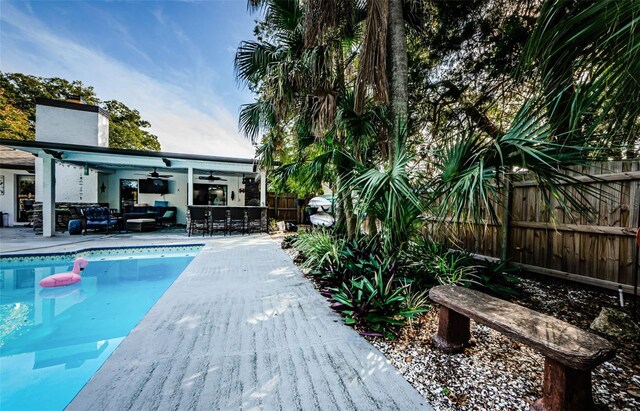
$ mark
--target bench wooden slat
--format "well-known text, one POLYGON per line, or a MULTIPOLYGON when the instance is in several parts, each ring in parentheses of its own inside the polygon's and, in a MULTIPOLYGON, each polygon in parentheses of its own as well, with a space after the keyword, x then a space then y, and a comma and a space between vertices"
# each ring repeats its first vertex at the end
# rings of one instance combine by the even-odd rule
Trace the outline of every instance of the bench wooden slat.
POLYGON ((571 368, 582 370, 589 370, 594 368, 615 355, 615 348, 605 339, 555 318, 503 300, 472 290, 460 287, 450 286, 438 286, 431 289, 429 295, 432 300, 508 336, 513 339, 535 348, 545 356, 553 359, 571 368))

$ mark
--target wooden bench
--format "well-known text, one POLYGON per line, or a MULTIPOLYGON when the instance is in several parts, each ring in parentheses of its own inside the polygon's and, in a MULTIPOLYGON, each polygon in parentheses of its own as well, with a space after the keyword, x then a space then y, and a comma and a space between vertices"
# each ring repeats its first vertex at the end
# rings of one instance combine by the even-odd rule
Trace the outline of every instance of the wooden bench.
POLYGON ((533 410, 550 410, 583 411, 596 409, 592 397, 591 370, 615 355, 614 347, 605 339, 550 316, 544 315, 529 309, 476 291, 454 286, 438 286, 430 289, 429 298, 440 304, 438 333, 434 336, 434 344, 443 351, 451 353, 462 351, 470 339, 470 319, 494 329, 513 339, 538 350, 545 358, 543 388, 543 396, 532 405, 533 410))

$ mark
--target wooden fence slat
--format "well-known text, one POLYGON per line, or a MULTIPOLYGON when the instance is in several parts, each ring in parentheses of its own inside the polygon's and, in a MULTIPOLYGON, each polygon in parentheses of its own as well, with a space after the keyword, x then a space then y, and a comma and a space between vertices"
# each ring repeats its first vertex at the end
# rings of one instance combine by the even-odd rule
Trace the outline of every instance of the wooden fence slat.
MULTIPOLYGON (((636 172, 627 172, 619 173, 603 174, 596 176, 577 176, 573 177, 573 181, 559 182, 556 184, 562 185, 566 185, 578 183, 597 183, 606 182, 623 181, 636 180, 640 179, 640 171, 636 172)), ((521 187, 538 186, 539 184, 537 180, 524 181, 514 182, 514 186, 521 187)))
POLYGON ((451 226, 455 226, 459 236, 457 244, 471 252, 493 257, 508 257, 512 262, 550 272, 555 276, 564 276, 571 279, 581 278, 601 284, 620 284, 628 286, 633 283, 633 273, 638 261, 635 250, 635 234, 640 221, 640 160, 624 160, 582 166, 566 173, 579 184, 564 185, 566 194, 593 211, 592 217, 583 215, 573 208, 566 210, 561 207, 559 200, 552 196, 546 200, 537 182, 525 176, 525 181, 513 181, 509 206, 499 202, 509 198, 502 194, 497 207, 499 214, 498 221, 491 221, 487 212, 477 224, 463 224, 447 219, 451 226), (584 191, 586 186, 600 191, 584 191))
POLYGON ((561 224, 555 225, 547 223, 518 221, 511 222, 511 227, 518 227, 528 229, 545 229, 562 232, 583 233, 622 236, 635 236, 635 229, 628 227, 594 226, 587 225, 567 224, 561 224))

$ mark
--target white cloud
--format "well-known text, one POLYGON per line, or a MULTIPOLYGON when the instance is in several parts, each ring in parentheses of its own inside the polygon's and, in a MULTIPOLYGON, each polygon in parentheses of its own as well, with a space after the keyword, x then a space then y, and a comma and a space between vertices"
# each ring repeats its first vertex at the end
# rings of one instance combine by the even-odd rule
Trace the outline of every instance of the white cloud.
POLYGON ((89 48, 69 38, 64 38, 54 32, 39 20, 20 11, 4 1, 0 18, 3 26, 1 34, 0 67, 4 72, 20 72, 47 77, 57 76, 73 80, 77 79, 88 85, 94 86, 97 95, 105 100, 116 99, 140 111, 143 118, 152 124, 151 132, 158 135, 163 151, 252 158, 255 150, 237 131, 237 120, 220 102, 214 94, 206 106, 199 105, 200 98, 196 99, 183 87, 158 80, 136 70, 96 49, 89 48))

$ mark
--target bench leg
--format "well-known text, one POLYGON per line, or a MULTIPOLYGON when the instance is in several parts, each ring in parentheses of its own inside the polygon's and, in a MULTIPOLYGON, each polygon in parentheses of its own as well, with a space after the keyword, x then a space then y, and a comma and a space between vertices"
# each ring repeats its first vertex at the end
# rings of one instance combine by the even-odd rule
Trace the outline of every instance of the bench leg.
POLYGON ((570 368, 550 358, 545 358, 543 389, 543 397, 534 403, 531 409, 537 411, 587 411, 596 410, 592 397, 591 374, 591 370, 578 370, 570 368))
POLYGON ((469 318, 445 307, 441 305, 439 312, 439 326, 437 334, 434 336, 433 341, 436 347, 447 353, 452 353, 461 352, 468 343, 470 339, 470 323, 469 318))

